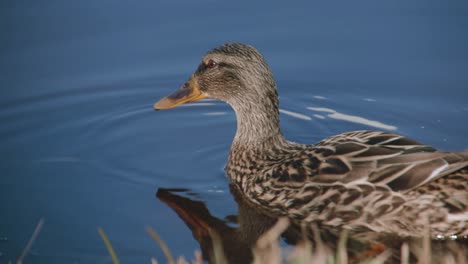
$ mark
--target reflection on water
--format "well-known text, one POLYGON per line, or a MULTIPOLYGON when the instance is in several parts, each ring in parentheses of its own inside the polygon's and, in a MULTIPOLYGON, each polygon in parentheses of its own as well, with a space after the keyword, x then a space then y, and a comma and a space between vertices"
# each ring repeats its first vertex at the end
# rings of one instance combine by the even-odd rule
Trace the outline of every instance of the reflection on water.
POLYGON ((311 120, 311 118, 309 116, 302 114, 286 110, 282 109, 279 109, 279 112, 286 115, 300 119, 305 120, 311 120))
MULTIPOLYGON (((277 219, 260 213, 256 209, 251 207, 237 195, 238 209, 238 215, 228 215, 223 220, 211 214, 204 202, 193 200, 174 191, 169 189, 159 189, 156 196, 163 202, 173 209, 191 230, 193 236, 198 242, 202 251, 203 258, 211 263, 249 263, 253 260, 252 249, 259 238, 263 234, 268 230, 276 223, 277 219), (219 261, 226 260, 227 262, 219 261)), ((290 237, 296 241, 297 237, 290 237)), ((298 235, 291 232, 289 235, 298 235)))
POLYGON ((225 115, 228 113, 226 112, 206 112, 208 113, 204 113, 204 115, 211 116, 216 116, 225 115))
MULTIPOLYGON (((328 113, 326 116, 333 119, 342 120, 355 123, 360 124, 379 129, 389 130, 394 131, 392 130, 397 130, 397 127, 390 125, 388 125, 378 121, 372 120, 362 117, 338 112, 332 109, 320 107, 307 107, 307 109, 312 111, 328 113)), ((299 113, 282 109, 280 109, 279 112, 286 115, 296 118, 304 120, 311 120, 312 118, 304 114, 299 113)), ((319 119, 325 119, 325 116, 318 114, 313 114, 313 116, 319 119)), ((314 98, 318 98, 315 95, 314 98)), ((324 99, 322 97, 318 99, 324 99)))
MULTIPOLYGON (((318 112, 323 112, 328 113, 327 116, 334 119, 347 121, 365 125, 379 129, 392 130, 392 131, 397 129, 397 127, 381 123, 381 122, 373 120, 365 119, 367 118, 347 114, 343 113, 340 113, 332 109, 319 107, 307 107, 307 109, 318 112)), ((320 118, 322 117, 324 116, 320 116, 320 118)))

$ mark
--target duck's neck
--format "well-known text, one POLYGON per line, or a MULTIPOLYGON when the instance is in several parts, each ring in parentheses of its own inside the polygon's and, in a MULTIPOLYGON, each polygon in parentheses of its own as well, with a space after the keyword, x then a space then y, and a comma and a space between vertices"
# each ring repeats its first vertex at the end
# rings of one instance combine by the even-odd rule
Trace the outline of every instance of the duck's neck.
POLYGON ((237 104, 231 104, 236 114, 237 122, 237 129, 235 137, 233 141, 232 147, 240 147, 244 149, 260 150, 271 145, 283 143, 286 141, 281 131, 279 121, 279 114, 277 98, 263 98, 263 102, 241 102, 237 104))

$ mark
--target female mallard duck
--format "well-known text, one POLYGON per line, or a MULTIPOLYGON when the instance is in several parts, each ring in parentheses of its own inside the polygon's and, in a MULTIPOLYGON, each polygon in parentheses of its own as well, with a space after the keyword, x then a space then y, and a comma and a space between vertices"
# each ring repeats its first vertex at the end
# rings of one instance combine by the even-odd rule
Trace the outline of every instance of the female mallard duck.
POLYGON ((373 131, 358 131, 345 133, 328 138, 314 145, 297 144, 286 140, 281 132, 279 124, 279 106, 276 86, 271 70, 262 56, 254 47, 242 44, 233 43, 223 45, 208 52, 189 80, 179 90, 157 102, 154 106, 155 110, 172 108, 178 105, 208 97, 225 101, 234 109, 237 119, 237 131, 232 144, 226 170, 228 176, 252 203, 276 215, 285 215, 298 222, 314 222, 330 230, 348 229, 355 233, 372 231, 408 237, 421 236, 428 226, 433 236, 447 235, 468 236, 468 152, 442 152, 399 135, 373 131))

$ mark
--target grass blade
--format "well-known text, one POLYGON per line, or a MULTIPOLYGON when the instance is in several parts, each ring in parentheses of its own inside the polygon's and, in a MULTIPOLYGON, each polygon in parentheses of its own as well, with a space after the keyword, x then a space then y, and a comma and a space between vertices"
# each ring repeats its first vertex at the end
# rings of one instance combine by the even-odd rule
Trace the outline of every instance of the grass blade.
POLYGON ((166 244, 163 241, 160 237, 151 227, 147 227, 146 230, 148 233, 155 241, 159 246, 163 252, 167 259, 169 264, 174 264, 176 263, 175 260, 166 244))
POLYGON ((23 251, 17 261, 17 264, 22 264, 24 259, 29 252, 34 242, 37 238, 39 234, 42 229, 44 222, 44 218, 41 218, 38 223, 31 237, 23 251))
POLYGON ((103 230, 103 229, 99 227, 98 230, 99 234, 104 242, 111 257, 114 264, 118 264, 120 263, 118 258, 107 236, 103 230))

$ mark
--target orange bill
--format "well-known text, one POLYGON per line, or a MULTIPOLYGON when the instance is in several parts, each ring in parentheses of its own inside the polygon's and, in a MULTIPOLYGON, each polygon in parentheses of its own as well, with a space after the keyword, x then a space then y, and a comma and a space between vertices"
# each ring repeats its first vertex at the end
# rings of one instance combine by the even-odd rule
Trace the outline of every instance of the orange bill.
POLYGON ((179 105, 184 103, 196 101, 207 97, 199 88, 198 84, 192 78, 187 82, 180 88, 168 96, 163 98, 154 104, 153 108, 156 110, 160 110, 173 108, 179 105))

